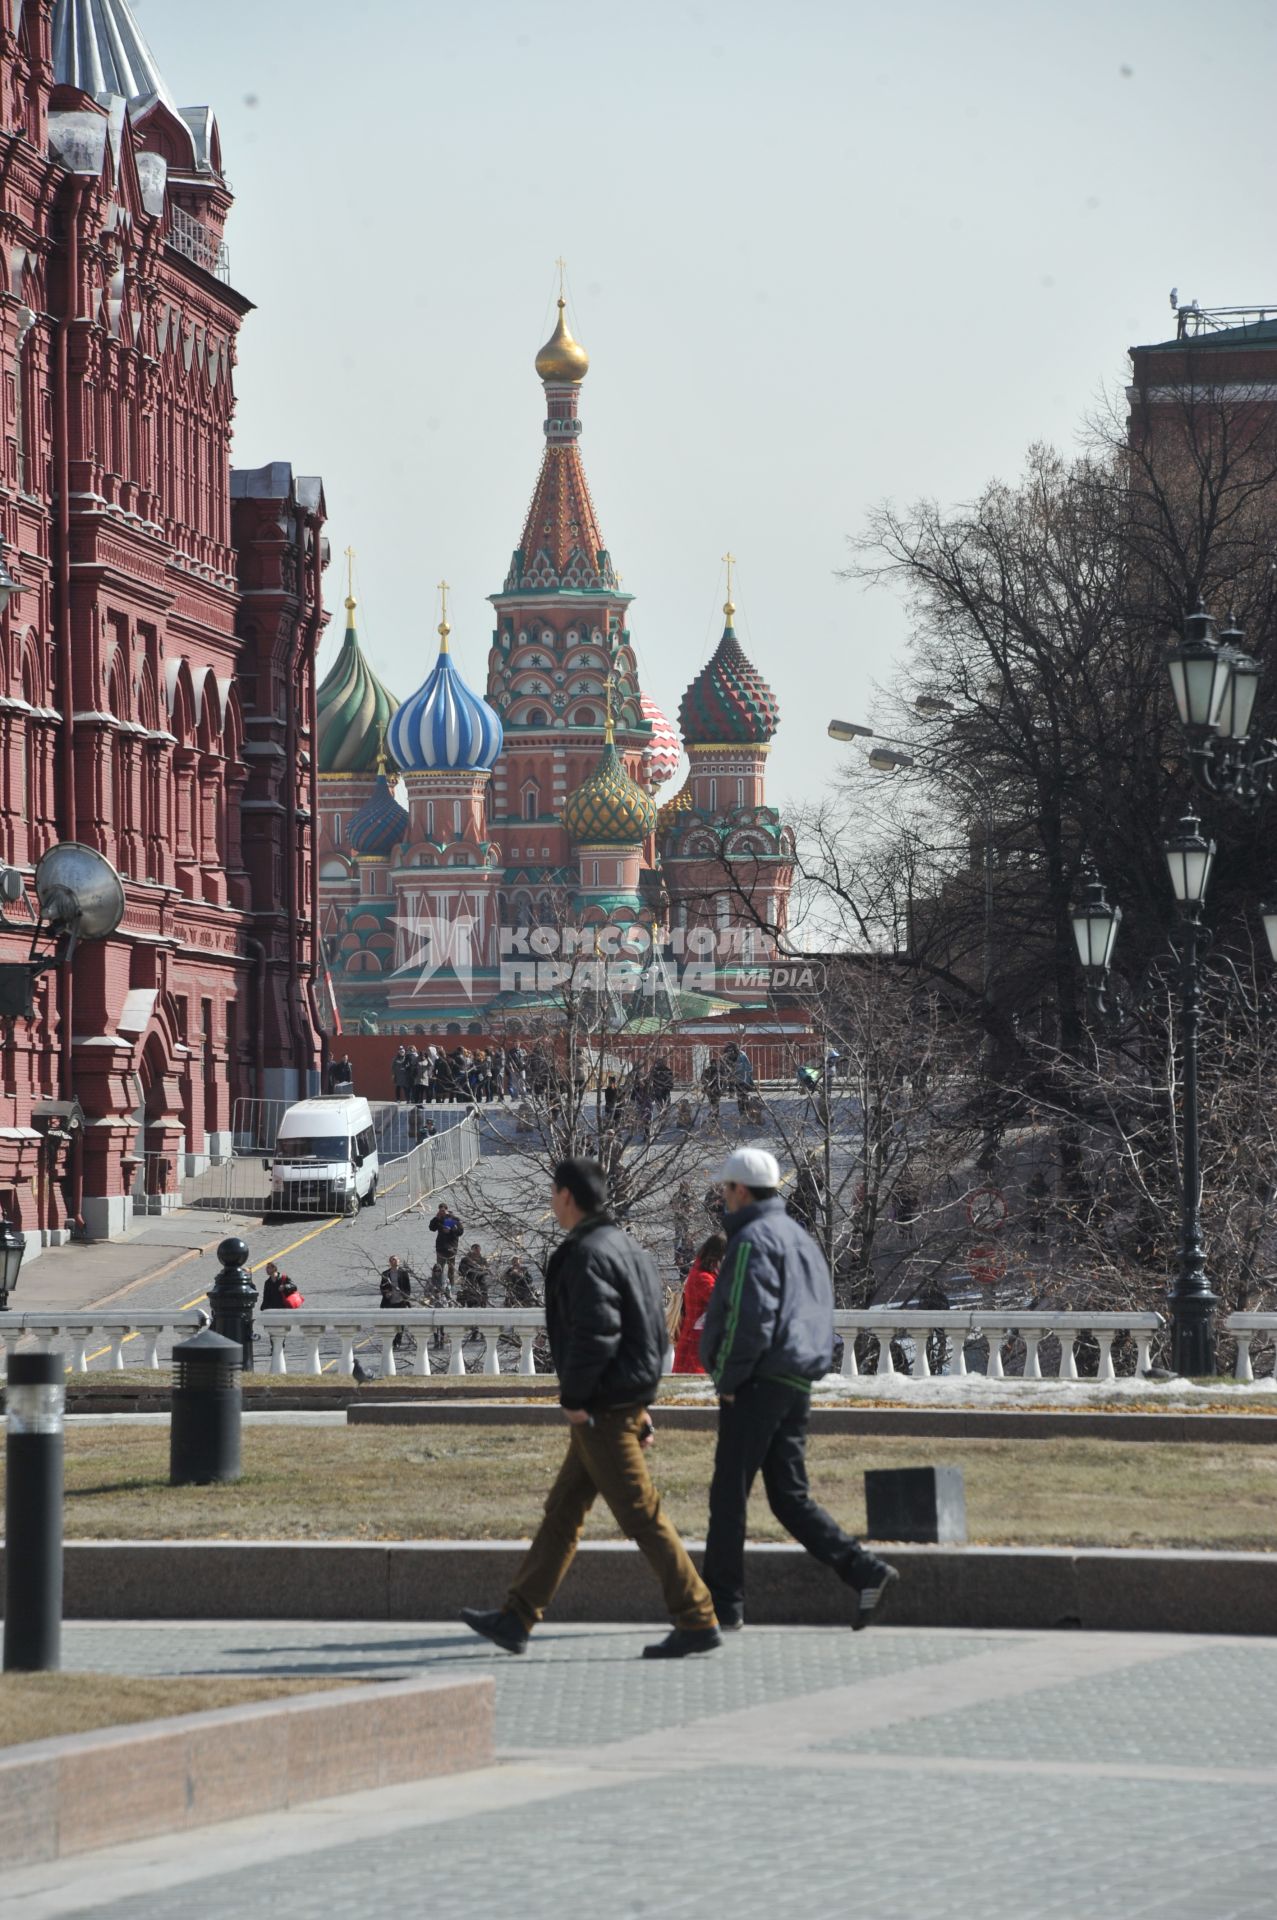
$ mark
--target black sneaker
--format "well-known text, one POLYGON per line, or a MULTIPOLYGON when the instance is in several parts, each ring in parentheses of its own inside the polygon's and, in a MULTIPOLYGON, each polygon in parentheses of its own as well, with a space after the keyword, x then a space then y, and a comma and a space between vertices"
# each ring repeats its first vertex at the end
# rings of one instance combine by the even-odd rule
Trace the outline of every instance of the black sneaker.
POLYGON ((857 1606, 851 1622, 853 1631, 860 1631, 882 1616, 885 1605, 889 1604, 891 1589, 899 1580, 898 1570, 872 1555, 863 1555, 857 1558, 844 1576, 857 1595, 857 1606))
POLYGON ((463 1622, 475 1632, 510 1654, 522 1654, 526 1652, 530 1632, 515 1611, 462 1609, 460 1616, 463 1622))
POLYGON ((723 1641, 718 1626, 704 1629, 688 1629, 674 1628, 664 1640, 650 1644, 643 1649, 643 1658, 648 1659, 675 1659, 711 1652, 722 1647, 723 1641))

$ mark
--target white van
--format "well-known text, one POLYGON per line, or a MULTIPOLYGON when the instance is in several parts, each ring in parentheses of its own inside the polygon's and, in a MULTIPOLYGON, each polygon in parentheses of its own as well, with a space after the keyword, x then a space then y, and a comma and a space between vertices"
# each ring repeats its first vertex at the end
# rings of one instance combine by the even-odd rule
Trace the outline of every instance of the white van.
POLYGON ((289 1107, 281 1119, 271 1169, 271 1205, 279 1210, 353 1212, 357 1205, 369 1206, 377 1194, 379 1159, 369 1102, 364 1098, 344 1093, 308 1098, 289 1107))

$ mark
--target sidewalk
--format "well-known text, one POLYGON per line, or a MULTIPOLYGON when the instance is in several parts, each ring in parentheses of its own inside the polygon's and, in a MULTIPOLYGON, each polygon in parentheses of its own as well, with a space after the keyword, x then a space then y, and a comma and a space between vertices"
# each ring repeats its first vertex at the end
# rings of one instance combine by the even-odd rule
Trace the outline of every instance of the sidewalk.
POLYGON ((749 1628, 712 1657, 655 1666, 636 1657, 652 1633, 546 1624, 523 1659, 504 1658, 457 1627, 242 1624, 67 1627, 66 1667, 85 1671, 369 1674, 493 1672, 501 1765, 443 1781, 385 1789, 6 1874, 5 1907, 29 1920, 163 1920, 194 1911, 204 1920, 332 1920, 332 1915, 430 1915, 432 1920, 547 1920, 602 1910, 610 1920, 699 1920, 720 1909, 744 1920, 1263 1920, 1271 1913, 1270 1814, 1277 1781, 1277 1642, 1137 1635, 749 1628))
POLYGON ((198 1259, 202 1251, 210 1256, 220 1241, 239 1230, 237 1224, 202 1210, 176 1210, 161 1219, 142 1221, 125 1239, 74 1243, 44 1248, 36 1262, 22 1268, 11 1302, 13 1311, 58 1312, 104 1306, 126 1298, 132 1289, 186 1266, 191 1270, 191 1294, 197 1291, 206 1270, 209 1285, 217 1272, 215 1259, 210 1272, 198 1259))

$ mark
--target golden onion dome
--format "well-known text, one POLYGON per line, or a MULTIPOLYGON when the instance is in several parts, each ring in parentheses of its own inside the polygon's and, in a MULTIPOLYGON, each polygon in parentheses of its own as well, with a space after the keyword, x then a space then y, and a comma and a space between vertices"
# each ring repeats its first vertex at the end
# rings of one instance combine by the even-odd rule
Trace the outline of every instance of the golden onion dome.
POLYGON ((573 845, 596 844, 627 846, 640 845, 656 827, 656 807, 648 795, 631 778, 612 741, 609 728, 601 760, 582 785, 567 797, 562 814, 562 824, 573 845))
POLYGON ((660 806, 657 818, 657 828, 658 834, 664 835, 674 827, 680 814, 692 811, 693 801, 690 775, 681 788, 660 806))
POLYGON ((584 379, 589 367, 589 357, 585 350, 572 336, 565 317, 565 301, 561 295, 558 300, 558 319, 554 332, 537 354, 535 365, 538 376, 547 384, 578 384, 584 379))

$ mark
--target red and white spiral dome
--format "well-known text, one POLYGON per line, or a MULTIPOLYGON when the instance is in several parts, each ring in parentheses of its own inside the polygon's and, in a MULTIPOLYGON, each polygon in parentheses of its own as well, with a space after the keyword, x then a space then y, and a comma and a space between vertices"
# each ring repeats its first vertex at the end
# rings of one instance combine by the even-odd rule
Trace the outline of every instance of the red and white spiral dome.
POLYGON ((673 725, 657 705, 646 693, 641 693, 640 698, 642 716, 652 727, 651 739, 642 756, 641 776, 644 785, 651 791, 668 781, 678 769, 682 755, 681 741, 673 725))

